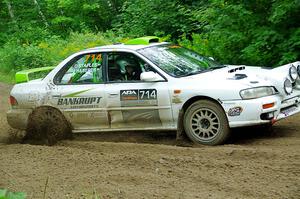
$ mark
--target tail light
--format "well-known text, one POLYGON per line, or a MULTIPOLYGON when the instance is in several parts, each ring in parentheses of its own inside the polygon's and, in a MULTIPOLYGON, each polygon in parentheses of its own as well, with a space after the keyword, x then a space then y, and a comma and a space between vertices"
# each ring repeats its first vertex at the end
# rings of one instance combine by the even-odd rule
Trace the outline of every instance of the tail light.
POLYGON ((17 106, 18 104, 17 100, 12 96, 10 96, 9 99, 10 105, 13 106, 17 106))

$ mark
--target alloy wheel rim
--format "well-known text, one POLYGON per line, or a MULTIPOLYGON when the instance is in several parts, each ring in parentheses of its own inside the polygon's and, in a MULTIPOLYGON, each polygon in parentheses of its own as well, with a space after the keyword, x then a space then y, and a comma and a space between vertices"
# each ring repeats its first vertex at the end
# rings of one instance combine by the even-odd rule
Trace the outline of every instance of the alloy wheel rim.
POLYGON ((200 109, 199 109, 193 113, 190 123, 193 134, 199 139, 206 141, 210 140, 217 136, 217 135, 220 130, 220 120, 216 113, 210 109, 204 108, 200 109))

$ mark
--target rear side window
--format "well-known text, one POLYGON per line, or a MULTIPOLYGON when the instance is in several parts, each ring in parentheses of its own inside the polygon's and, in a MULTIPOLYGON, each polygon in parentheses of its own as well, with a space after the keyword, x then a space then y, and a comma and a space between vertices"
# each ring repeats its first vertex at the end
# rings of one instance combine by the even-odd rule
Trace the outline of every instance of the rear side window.
POLYGON ((77 59, 70 61, 56 79, 56 83, 61 84, 81 84, 102 83, 103 81, 103 76, 102 72, 103 66, 103 55, 100 53, 93 53, 89 54, 86 54, 78 57, 77 59))

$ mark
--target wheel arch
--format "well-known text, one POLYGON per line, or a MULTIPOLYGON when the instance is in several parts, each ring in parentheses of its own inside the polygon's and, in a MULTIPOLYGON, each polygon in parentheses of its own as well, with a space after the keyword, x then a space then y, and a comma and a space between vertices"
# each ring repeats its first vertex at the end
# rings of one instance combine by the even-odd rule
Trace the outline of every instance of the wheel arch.
POLYGON ((63 114, 60 109, 59 109, 56 107, 49 105, 40 105, 42 106, 37 106, 33 108, 32 107, 32 112, 38 109, 47 108, 54 109, 58 111, 63 115, 63 114))
POLYGON ((197 101, 202 100, 208 100, 213 102, 217 104, 221 107, 225 114, 225 111, 223 107, 222 106, 220 101, 210 97, 206 96, 195 96, 189 99, 183 104, 182 109, 185 112, 190 105, 197 101))
POLYGON ((63 118, 67 121, 71 128, 72 130, 73 128, 73 127, 71 123, 68 118, 64 115, 62 111, 56 107, 49 105, 40 105, 42 106, 37 106, 33 108, 31 112, 28 116, 28 120, 27 120, 28 122, 31 116, 34 111, 39 109, 46 108, 52 109, 58 111, 63 118))

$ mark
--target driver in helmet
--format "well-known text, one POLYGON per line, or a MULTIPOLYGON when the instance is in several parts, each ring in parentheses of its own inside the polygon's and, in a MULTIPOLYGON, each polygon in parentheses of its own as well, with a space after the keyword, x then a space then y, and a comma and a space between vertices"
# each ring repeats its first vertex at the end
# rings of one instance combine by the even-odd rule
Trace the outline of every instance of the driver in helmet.
POLYGON ((125 80, 140 80, 140 78, 141 70, 139 65, 135 60, 131 59, 126 59, 125 66, 124 64, 126 72, 125 75, 125 80))

